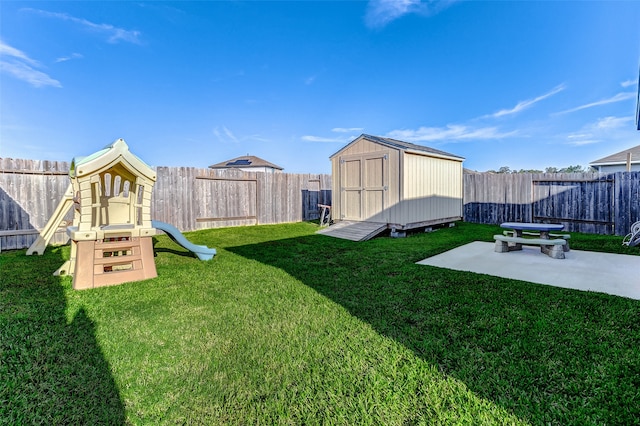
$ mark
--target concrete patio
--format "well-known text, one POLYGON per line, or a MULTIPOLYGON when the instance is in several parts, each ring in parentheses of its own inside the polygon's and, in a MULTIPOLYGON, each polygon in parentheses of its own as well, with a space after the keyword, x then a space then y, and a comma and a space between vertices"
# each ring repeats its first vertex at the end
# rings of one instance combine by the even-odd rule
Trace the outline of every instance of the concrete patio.
MULTIPOLYGON (((494 253, 494 243, 482 242, 474 242, 417 262, 419 264, 484 274, 579 290, 600 292, 640 300, 640 256, 632 255, 602 253, 574 250, 565 253, 566 259, 554 259, 541 253, 539 247, 524 246, 522 251, 503 253, 494 253)), ((629 248, 630 253, 638 253, 638 248, 629 248)))

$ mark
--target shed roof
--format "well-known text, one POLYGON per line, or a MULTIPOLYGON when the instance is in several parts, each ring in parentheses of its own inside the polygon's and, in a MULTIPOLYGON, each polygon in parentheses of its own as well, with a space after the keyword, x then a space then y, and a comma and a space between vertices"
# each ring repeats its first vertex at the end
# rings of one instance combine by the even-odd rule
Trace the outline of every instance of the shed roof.
POLYGON ((423 154, 460 161, 464 161, 464 158, 447 152, 424 146, 389 138, 376 136, 365 134, 361 134, 360 136, 332 155, 331 154, 330 158, 334 157, 351 145, 362 139, 366 139, 366 140, 400 150, 419 154, 423 154))
POLYGON ((633 147, 628 149, 608 156, 592 162, 591 161, 590 165, 613 165, 626 164, 627 158, 627 154, 630 153, 631 155, 631 164, 640 164, 640 145, 633 147))
POLYGON ((283 168, 279 166, 258 157, 254 156, 247 155, 245 156, 237 157, 230 160, 225 161, 215 164, 209 166, 209 168, 215 169, 238 168, 261 168, 265 167, 279 170, 283 170, 283 168))

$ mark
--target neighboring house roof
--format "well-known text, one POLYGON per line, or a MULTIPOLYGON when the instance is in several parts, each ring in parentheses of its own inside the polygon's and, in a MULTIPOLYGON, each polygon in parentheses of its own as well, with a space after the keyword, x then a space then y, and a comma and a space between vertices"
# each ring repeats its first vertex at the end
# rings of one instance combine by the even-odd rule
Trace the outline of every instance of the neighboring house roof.
POLYGON ((271 168, 279 170, 283 170, 283 168, 258 157, 254 156, 247 155, 245 156, 237 157, 230 160, 225 161, 209 166, 209 168, 215 169, 238 168, 246 169, 249 168, 271 168))
POLYGON ((617 165, 626 164, 627 158, 627 154, 631 152, 631 164, 640 164, 640 145, 633 147, 628 149, 608 156, 592 162, 589 164, 598 166, 608 165, 617 165))
POLYGON ((464 158, 453 154, 428 147, 394 139, 365 134, 361 134, 360 136, 334 154, 329 158, 333 157, 345 149, 352 144, 361 139, 365 139, 377 143, 387 146, 405 151, 417 153, 428 154, 435 156, 462 161, 464 160, 464 158))

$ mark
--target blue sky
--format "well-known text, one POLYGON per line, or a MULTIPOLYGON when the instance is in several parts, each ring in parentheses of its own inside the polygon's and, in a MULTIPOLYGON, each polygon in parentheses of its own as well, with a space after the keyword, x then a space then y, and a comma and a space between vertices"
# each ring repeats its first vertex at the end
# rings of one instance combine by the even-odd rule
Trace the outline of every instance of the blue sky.
POLYGON ((54 2, 0 1, 0 157, 71 161, 73 157, 91 154, 120 137, 125 139, 134 153, 153 166, 206 166, 246 154, 256 155, 296 173, 330 173, 329 157, 361 133, 390 137, 436 148, 466 158, 464 166, 479 172, 507 166, 515 170, 580 165, 640 144, 635 118, 640 58, 640 2, 634 1, 543 1, 367 1, 97 2, 54 2))

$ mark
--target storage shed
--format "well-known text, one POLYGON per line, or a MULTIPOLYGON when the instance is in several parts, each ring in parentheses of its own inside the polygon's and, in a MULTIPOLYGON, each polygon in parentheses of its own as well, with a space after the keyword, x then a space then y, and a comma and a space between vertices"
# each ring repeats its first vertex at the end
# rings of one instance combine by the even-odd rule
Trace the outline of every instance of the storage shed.
POLYGON ((423 146, 388 138, 362 134, 330 157, 332 164, 332 180, 333 202, 331 214, 334 221, 368 222, 387 225, 381 229, 390 229, 401 236, 406 230, 453 222, 463 218, 463 158, 446 152, 423 146))

